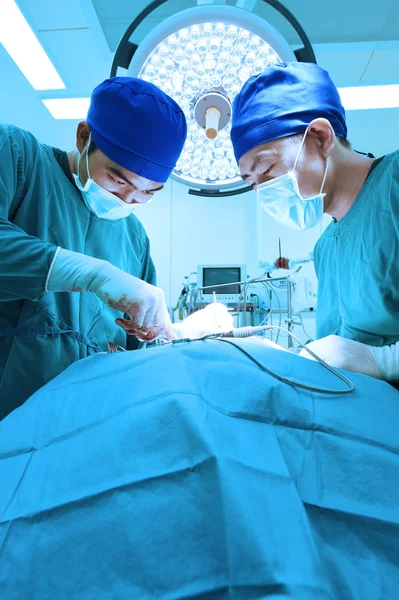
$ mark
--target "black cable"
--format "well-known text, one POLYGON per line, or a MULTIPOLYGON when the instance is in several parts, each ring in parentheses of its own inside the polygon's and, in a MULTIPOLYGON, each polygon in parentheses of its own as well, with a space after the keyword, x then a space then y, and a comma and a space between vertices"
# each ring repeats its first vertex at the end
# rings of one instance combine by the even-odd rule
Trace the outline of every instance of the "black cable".
POLYGON ((308 62, 316 64, 317 63, 314 51, 310 41, 303 28, 295 17, 282 3, 277 0, 262 0, 269 5, 282 15, 292 26, 298 34, 305 47, 294 52, 299 62, 308 62))
POLYGON ((331 395, 349 394, 354 391, 355 387, 352 382, 327 364, 322 364, 335 375, 345 382, 350 388, 346 390, 330 390, 309 386, 296 381, 291 380, 282 376, 267 368, 239 345, 229 339, 217 337, 216 341, 227 343, 235 347, 248 357, 251 360, 264 372, 268 374, 282 382, 287 384, 293 387, 297 387, 308 391, 331 395))
POLYGON ((224 197, 237 195, 251 191, 253 188, 249 186, 246 186, 228 191, 210 190, 202 190, 204 189, 197 190, 190 188, 188 192, 189 195, 192 195, 204 197, 224 197))
POLYGON ((126 69, 130 66, 130 62, 138 46, 129 41, 132 34, 147 16, 160 6, 166 3, 169 0, 153 0, 148 6, 144 8, 128 27, 121 39, 117 47, 112 64, 110 73, 110 77, 115 77, 119 66, 126 69))

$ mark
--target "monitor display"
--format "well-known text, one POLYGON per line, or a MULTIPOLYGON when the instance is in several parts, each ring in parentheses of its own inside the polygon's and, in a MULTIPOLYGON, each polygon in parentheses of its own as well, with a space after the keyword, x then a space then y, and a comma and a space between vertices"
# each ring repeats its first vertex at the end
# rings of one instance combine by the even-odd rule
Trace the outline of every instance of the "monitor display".
POLYGON ((241 268, 236 266, 231 267, 203 267, 202 276, 202 286, 207 289, 203 289, 203 294, 212 294, 214 290, 216 294, 240 294, 240 285, 222 285, 222 287, 211 287, 218 285, 232 283, 241 281, 241 268))

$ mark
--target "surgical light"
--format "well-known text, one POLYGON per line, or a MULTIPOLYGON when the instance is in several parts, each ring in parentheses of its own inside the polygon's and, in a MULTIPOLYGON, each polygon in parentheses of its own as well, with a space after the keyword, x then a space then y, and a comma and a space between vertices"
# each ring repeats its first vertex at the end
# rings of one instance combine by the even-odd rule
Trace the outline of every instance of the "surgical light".
POLYGON ((35 90, 65 89, 64 84, 43 48, 20 10, 14 0, 0 0, 0 42, 3 46, 35 90))
POLYGON ((188 137, 181 156, 173 173, 188 184, 210 184, 220 187, 227 183, 231 185, 240 181, 239 170, 235 160, 230 139, 232 102, 249 76, 261 73, 268 64, 282 61, 280 57, 266 41, 246 28, 222 22, 208 21, 179 29, 156 45, 138 72, 138 76, 155 84, 177 101, 184 111, 188 124, 188 137))
MULTIPOLYGON (((220 190, 225 187, 232 191, 242 185, 230 138, 232 103, 244 84, 251 76, 259 74, 270 64, 285 61, 298 60, 287 41, 269 24, 249 11, 241 8, 208 4, 180 12, 165 20, 152 30, 138 46, 131 43, 129 38, 134 28, 150 13, 151 5, 137 17, 122 39, 115 56, 111 76, 116 74, 117 66, 128 68, 128 75, 142 78, 153 83, 175 99, 185 113, 188 124, 188 137, 181 156, 173 173, 174 177, 184 183, 202 190, 220 190)), ((308 57, 313 60, 312 51, 308 57)))

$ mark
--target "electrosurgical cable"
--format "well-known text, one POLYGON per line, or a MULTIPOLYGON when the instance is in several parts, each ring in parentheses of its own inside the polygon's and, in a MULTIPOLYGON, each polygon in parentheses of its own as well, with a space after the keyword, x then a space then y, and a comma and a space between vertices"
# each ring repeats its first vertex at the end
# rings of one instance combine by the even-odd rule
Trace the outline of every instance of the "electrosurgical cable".
MULTIPOLYGON (((173 345, 183 343, 212 340, 227 343, 235 347, 244 354, 257 365, 260 369, 278 380, 291 386, 310 391, 330 395, 348 394, 354 391, 355 387, 353 383, 336 369, 329 365, 306 346, 303 347, 316 361, 347 385, 349 389, 345 390, 326 389, 308 385, 300 382, 289 379, 269 369, 263 365, 248 352, 243 348, 234 342, 232 338, 247 338, 267 330, 275 329, 279 329, 285 332, 294 339, 301 347, 303 343, 291 332, 280 326, 265 325, 265 326, 248 327, 236 328, 229 332, 223 333, 213 334, 194 339, 189 338, 173 340, 161 339, 163 346, 173 345)), ((111 351, 126 350, 118 346, 111 351)))
MULTIPOLYGON (((303 320, 301 313, 302 312, 298 312, 297 315, 299 317, 301 324, 303 330, 308 339, 308 340, 313 339, 309 335, 305 328, 303 320)), ((303 346, 303 344, 300 345, 303 346)))
MULTIPOLYGON (((277 301, 279 314, 279 323, 278 327, 281 328, 282 318, 282 313, 281 304, 278 296, 272 285, 267 282, 262 282, 262 284, 265 288, 265 289, 269 288, 274 295, 277 301)), ((280 331, 279 329, 276 339, 277 344, 280 336, 280 331)), ((272 308, 272 300, 270 300, 270 305, 270 309, 272 308)), ((270 310, 270 317, 272 321, 272 311, 270 310)), ((270 299, 273 297, 270 294, 270 299)))
MULTIPOLYGON (((231 339, 226 339, 225 334, 216 336, 211 336, 218 341, 228 343, 234 346, 243 353, 265 372, 280 381, 289 385, 310 391, 329 395, 346 394, 353 392, 355 388, 354 384, 337 370, 329 365, 306 346, 303 347, 311 356, 325 368, 347 385, 349 389, 343 390, 325 389, 307 385, 296 381, 291 380, 274 372, 263 365, 248 352, 238 345, 231 339)), ((265 329, 278 328, 284 331, 294 339, 300 345, 302 345, 301 341, 293 334, 283 327, 275 326, 264 326, 265 329)), ((248 330, 252 328, 244 328, 248 330)))

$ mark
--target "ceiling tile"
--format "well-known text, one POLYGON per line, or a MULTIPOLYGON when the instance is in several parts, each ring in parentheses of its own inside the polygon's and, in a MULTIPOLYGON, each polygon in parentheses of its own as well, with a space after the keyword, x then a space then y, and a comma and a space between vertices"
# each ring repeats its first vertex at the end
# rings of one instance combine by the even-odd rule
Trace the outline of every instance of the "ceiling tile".
POLYGON ((87 27, 89 24, 80 4, 80 0, 68 0, 68 2, 57 2, 53 0, 21 0, 19 4, 22 11, 29 22, 37 31, 60 29, 73 29, 87 27))
POLYGON ((323 46, 314 46, 317 62, 323 68, 328 71, 336 86, 352 86, 358 84, 372 54, 369 50, 347 51, 340 51, 337 43, 337 51, 327 51, 323 50, 323 46))
POLYGON ((399 48, 395 50, 378 50, 374 52, 361 81, 361 85, 371 85, 397 83, 399 82, 399 48))
MULTIPOLYGON (((333 9, 330 3, 323 3, 318 0, 308 0, 301 2, 297 0, 284 0, 284 6, 291 11, 302 26, 313 44, 326 43, 348 42, 387 39, 383 34, 386 20, 396 3, 395 0, 378 0, 378 8, 375 3, 362 0, 334 0, 333 9)), ((285 19, 276 16, 276 11, 263 2, 258 2, 257 13, 270 21, 272 25, 277 25, 279 30, 290 43, 297 43, 297 38, 292 28, 285 19)))

